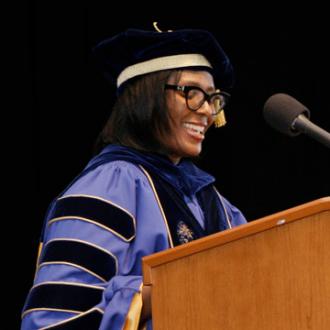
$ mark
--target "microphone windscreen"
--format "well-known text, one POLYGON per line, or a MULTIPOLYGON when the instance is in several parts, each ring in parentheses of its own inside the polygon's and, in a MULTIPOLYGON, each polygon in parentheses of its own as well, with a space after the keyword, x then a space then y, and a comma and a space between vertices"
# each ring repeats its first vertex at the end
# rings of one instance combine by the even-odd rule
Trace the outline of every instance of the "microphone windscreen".
POLYGON ((310 114, 309 110, 302 104, 297 100, 289 95, 283 93, 279 93, 273 95, 265 102, 263 110, 264 117, 267 123, 274 128, 282 133, 292 136, 299 135, 297 134, 301 133, 294 129, 293 124, 294 120, 300 115, 302 114, 309 118, 310 114))

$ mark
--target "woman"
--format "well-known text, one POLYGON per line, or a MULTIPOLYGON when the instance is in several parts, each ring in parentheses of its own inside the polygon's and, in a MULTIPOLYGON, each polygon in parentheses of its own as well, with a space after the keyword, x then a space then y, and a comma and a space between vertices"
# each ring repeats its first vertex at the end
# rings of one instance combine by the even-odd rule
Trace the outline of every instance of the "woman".
POLYGON ((99 44, 94 50, 105 76, 118 85, 118 97, 110 117, 98 140, 99 153, 90 162, 84 170, 49 207, 42 235, 42 248, 35 280, 24 307, 22 329, 136 329, 146 323, 151 329, 150 294, 142 285, 141 257, 185 243, 213 233, 245 223, 244 216, 215 190, 213 177, 195 166, 189 159, 199 156, 206 132, 219 117, 229 95, 221 90, 230 87, 232 80, 232 70, 229 60, 215 39, 209 32, 201 30, 181 30, 173 32, 155 32, 136 30, 129 30, 99 44))

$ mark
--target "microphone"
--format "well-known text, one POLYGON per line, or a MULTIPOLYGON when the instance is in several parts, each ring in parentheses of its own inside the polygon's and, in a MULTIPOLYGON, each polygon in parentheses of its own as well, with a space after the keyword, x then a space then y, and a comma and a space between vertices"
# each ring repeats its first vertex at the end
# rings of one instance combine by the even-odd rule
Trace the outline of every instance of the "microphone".
POLYGON ((264 118, 268 124, 280 132, 290 136, 296 136, 303 133, 311 137, 321 143, 330 148, 330 133, 321 128, 310 121, 310 111, 304 105, 294 98, 289 95, 282 93, 272 95, 265 103, 263 110, 264 118))

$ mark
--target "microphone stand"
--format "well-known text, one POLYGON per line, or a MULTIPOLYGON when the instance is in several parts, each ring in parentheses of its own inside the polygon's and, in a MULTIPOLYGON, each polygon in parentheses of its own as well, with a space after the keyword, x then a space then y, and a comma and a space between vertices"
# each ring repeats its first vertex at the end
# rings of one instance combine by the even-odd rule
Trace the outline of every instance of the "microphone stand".
POLYGON ((303 133, 311 137, 321 143, 325 145, 326 147, 330 148, 330 133, 311 122, 308 118, 301 114, 295 118, 291 126, 293 130, 303 133))

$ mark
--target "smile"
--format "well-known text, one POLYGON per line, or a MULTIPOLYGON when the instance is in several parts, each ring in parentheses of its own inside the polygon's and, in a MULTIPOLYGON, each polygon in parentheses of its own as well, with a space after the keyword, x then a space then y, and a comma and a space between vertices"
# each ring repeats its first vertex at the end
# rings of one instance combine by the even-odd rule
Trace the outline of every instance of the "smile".
POLYGON ((204 136, 205 127, 203 126, 198 125, 190 123, 183 123, 183 126, 188 129, 193 131, 203 136, 204 136))

